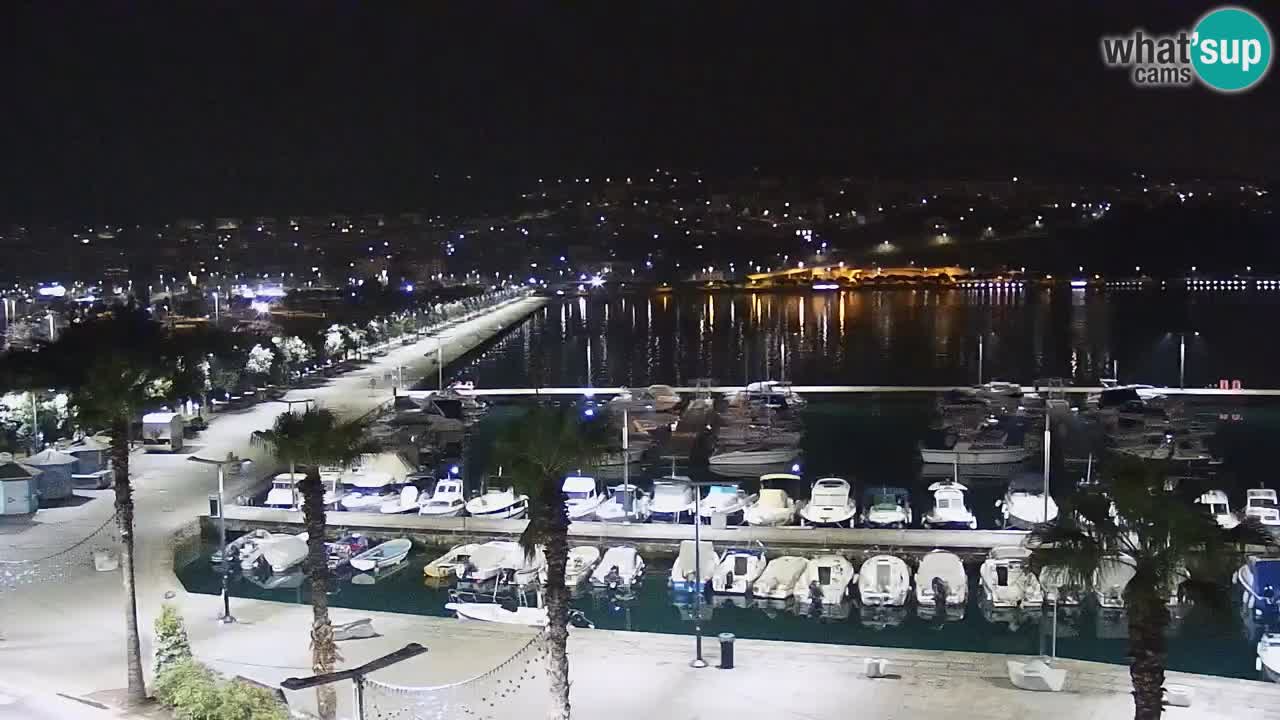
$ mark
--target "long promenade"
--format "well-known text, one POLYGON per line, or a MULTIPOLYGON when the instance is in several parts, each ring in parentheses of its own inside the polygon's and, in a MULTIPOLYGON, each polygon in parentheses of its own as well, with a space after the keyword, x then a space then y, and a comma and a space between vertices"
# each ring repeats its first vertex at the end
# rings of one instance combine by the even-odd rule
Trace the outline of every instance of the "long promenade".
MULTIPOLYGON (((87 568, 0 594, 0 718, 22 717, 31 703, 49 702, 59 693, 83 696, 119 690, 125 683, 122 594, 117 573, 94 574, 87 568), (27 700, 7 704, 5 697, 27 700)), ((212 416, 209 428, 179 455, 136 453, 131 457, 131 475, 135 492, 138 601, 144 660, 150 657, 150 629, 167 593, 179 599, 186 595, 173 573, 173 550, 182 534, 191 532, 197 518, 208 511, 208 495, 218 492, 215 468, 187 460, 191 454, 235 454, 256 460, 252 473, 227 479, 227 498, 248 491, 275 463, 248 444, 252 431, 269 428, 287 405, 275 401, 212 416)), ((360 417, 391 401, 392 389, 383 380, 401 368, 406 384, 436 374, 437 344, 447 365, 543 307, 546 299, 529 297, 506 301, 440 332, 395 349, 357 369, 317 387, 291 391, 284 399, 293 400, 308 398, 346 418, 360 417)), ((0 525, 0 560, 12 561, 42 558, 65 549, 90 535, 113 516, 113 491, 75 491, 87 503, 41 510, 30 518, 4 518, 0 525)), ((190 618, 195 626, 202 618, 190 618)))

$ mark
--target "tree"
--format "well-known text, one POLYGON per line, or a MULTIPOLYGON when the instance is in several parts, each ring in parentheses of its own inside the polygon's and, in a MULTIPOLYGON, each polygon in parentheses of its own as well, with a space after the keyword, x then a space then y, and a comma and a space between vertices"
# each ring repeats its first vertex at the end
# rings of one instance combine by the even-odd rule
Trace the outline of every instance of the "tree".
POLYGON ((570 593, 564 582, 568 555, 568 517, 562 488, 565 476, 591 464, 606 451, 603 429, 599 425, 584 423, 573 410, 539 408, 504 430, 495 443, 494 458, 507 470, 516 490, 529 496, 529 523, 520 538, 521 545, 530 557, 539 545, 544 547, 548 574, 544 590, 548 620, 546 662, 551 684, 552 706, 550 717, 565 720, 570 717, 567 641, 570 593))
POLYGON ((297 336, 290 336, 286 337, 275 337, 272 341, 278 348, 285 367, 286 383, 291 379, 291 371, 294 365, 307 362, 313 355, 311 348, 304 340, 297 336))
MULTIPOLYGON (((298 464, 306 466, 306 475, 298 485, 303 497, 303 514, 308 537, 307 573, 310 579, 310 596, 313 612, 311 639, 314 674, 331 673, 339 658, 328 610, 329 573, 325 543, 326 524, 323 487, 319 469, 322 464, 348 464, 369 448, 361 424, 341 421, 329 410, 309 408, 303 413, 285 412, 277 418, 271 430, 253 432, 251 444, 262 447, 280 460, 289 464, 291 475, 298 464)), ((331 685, 317 687, 318 713, 323 720, 332 720, 336 711, 336 695, 331 685)))
POLYGON ((330 359, 337 359, 340 355, 344 355, 349 348, 348 341, 348 331, 342 326, 338 324, 334 324, 325 331, 323 349, 326 357, 330 359))
POLYGON ((1198 604, 1213 608, 1226 607, 1231 571, 1239 566, 1246 545, 1269 545, 1275 542, 1253 519, 1229 531, 1222 529, 1196 498, 1205 490, 1189 479, 1168 477, 1168 463, 1118 456, 1107 458, 1101 476, 1112 478, 1105 486, 1084 487, 1072 495, 1055 521, 1037 527, 1030 537, 1032 570, 1037 573, 1048 566, 1058 569, 1065 584, 1087 591, 1097 591, 1099 566, 1117 562, 1131 565, 1135 573, 1123 591, 1129 630, 1130 671, 1135 707, 1134 720, 1158 720, 1161 716, 1167 649, 1165 634, 1170 621, 1168 606, 1171 597, 1187 597, 1198 604))
POLYGON ((260 380, 270 374, 275 358, 275 353, 268 347, 258 344, 257 343, 249 352, 245 367, 245 371, 252 376, 260 380))
POLYGON ((55 343, 29 351, 8 354, 0 365, 0 386, 7 388, 66 388, 77 424, 84 428, 107 429, 111 438, 109 452, 114 470, 116 517, 121 536, 121 569, 126 600, 126 644, 128 699, 132 704, 146 701, 138 624, 135 574, 134 504, 130 474, 129 433, 133 421, 147 405, 197 388, 185 387, 196 375, 179 369, 197 365, 193 358, 203 347, 167 336, 159 324, 152 321, 147 311, 132 305, 118 305, 100 320, 70 325, 55 343))

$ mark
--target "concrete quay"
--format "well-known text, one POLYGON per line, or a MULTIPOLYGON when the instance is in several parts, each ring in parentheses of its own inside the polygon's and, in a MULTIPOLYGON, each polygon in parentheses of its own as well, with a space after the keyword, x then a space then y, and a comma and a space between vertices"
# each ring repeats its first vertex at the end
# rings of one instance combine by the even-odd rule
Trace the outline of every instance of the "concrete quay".
MULTIPOLYGON (((923 554, 940 547, 966 557, 984 557, 992 547, 1022 544, 1028 532, 1016 530, 982 530, 862 529, 799 527, 732 527, 717 529, 703 525, 701 538, 726 547, 761 544, 773 551, 815 552, 820 550, 889 551, 907 555, 923 554)), ((358 532, 375 537, 408 537, 423 544, 441 546, 499 539, 515 539, 523 530, 527 521, 463 517, 451 518, 432 518, 409 514, 389 514, 339 511, 326 514, 328 525, 338 531, 358 532)), ((693 526, 688 524, 573 522, 569 530, 572 543, 632 544, 644 552, 674 554, 680 541, 693 538, 693 526)), ((282 509, 230 505, 226 507, 227 528, 239 531, 262 528, 278 532, 302 532, 302 512, 282 509)), ((216 519, 201 517, 206 528, 216 527, 216 519)))

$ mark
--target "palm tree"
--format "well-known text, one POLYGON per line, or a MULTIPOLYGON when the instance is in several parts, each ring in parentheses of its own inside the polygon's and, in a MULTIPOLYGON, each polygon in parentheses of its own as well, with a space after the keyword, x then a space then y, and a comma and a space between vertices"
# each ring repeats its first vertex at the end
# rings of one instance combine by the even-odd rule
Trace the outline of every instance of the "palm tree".
POLYGON ((538 408, 505 429, 495 442, 494 459, 509 472, 514 489, 529 496, 529 522, 519 541, 526 554, 531 556, 539 545, 544 546, 548 575, 544 590, 548 617, 547 670, 551 680, 552 704, 550 718, 568 720, 570 712, 567 638, 571 594, 564 581, 568 555, 568 519, 562 482, 567 474, 590 464, 606 451, 602 430, 598 425, 583 423, 573 410, 538 408))
POLYGON ((147 406, 194 390, 196 345, 168 336, 146 311, 133 305, 120 305, 99 321, 71 325, 55 343, 4 357, 0 385, 29 388, 66 388, 79 427, 105 429, 110 433, 110 455, 114 471, 116 517, 121 536, 121 566, 126 602, 126 645, 128 702, 140 703, 146 700, 137 612, 133 494, 130 475, 129 436, 132 422, 147 406))
POLYGON ((1037 573, 1046 566, 1061 569, 1064 583, 1087 592, 1098 590, 1098 570, 1103 564, 1121 562, 1131 565, 1135 573, 1122 592, 1128 619, 1130 671, 1135 707, 1134 720, 1157 720, 1161 717, 1167 651, 1166 632, 1170 622, 1168 605, 1172 597, 1185 598, 1211 608, 1224 608, 1232 570, 1239 566, 1246 546, 1274 544, 1274 540, 1253 520, 1227 532, 1195 500, 1205 489, 1192 479, 1169 477, 1169 463, 1116 455, 1107 459, 1101 476, 1112 478, 1106 487, 1084 487, 1073 494, 1055 521, 1037 527, 1031 534, 1031 567, 1037 573))
MULTIPOLYGON (((271 430, 253 432, 251 444, 265 449, 293 469, 298 463, 306 466, 306 475, 298 485, 303 497, 303 515, 308 536, 307 573, 310 579, 310 595, 313 612, 311 639, 314 673, 321 674, 331 673, 339 659, 328 609, 329 572, 325 542, 326 525, 323 487, 319 467, 324 464, 348 465, 367 449, 362 425, 355 422, 341 422, 330 410, 309 408, 302 414, 286 412, 278 416, 271 430)), ((317 686, 318 714, 324 720, 332 720, 336 711, 336 695, 331 685, 317 686)))

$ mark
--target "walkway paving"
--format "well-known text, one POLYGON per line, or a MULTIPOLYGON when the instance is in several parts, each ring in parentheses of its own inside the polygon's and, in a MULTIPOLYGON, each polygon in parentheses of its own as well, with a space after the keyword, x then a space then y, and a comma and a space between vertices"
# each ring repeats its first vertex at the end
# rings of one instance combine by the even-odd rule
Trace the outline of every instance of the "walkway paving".
MULTIPOLYGON (((125 683, 123 628, 120 611, 123 602, 118 576, 110 573, 67 578, 30 585, 0 596, 0 678, 5 684, 52 696, 61 693, 82 696, 121 688, 125 683)), ((194 445, 176 455, 136 453, 131 459, 131 474, 135 490, 138 600, 144 657, 150 657, 150 628, 167 594, 186 595, 173 573, 173 551, 182 533, 192 531, 194 519, 208 510, 207 497, 218 490, 216 469, 186 460, 190 454, 204 450, 221 454, 230 451, 258 461, 255 476, 268 472, 275 464, 248 444, 254 430, 269 428, 287 405, 263 402, 245 410, 216 414, 194 445)), ((285 399, 314 398, 317 404, 350 418, 362 416, 391 399, 392 390, 382 379, 403 365, 405 383, 434 373, 437 341, 442 341, 446 365, 543 306, 545 298, 524 298, 503 303, 478 316, 441 333, 395 349, 358 370, 332 380, 320 387, 290 392, 285 399), (378 380, 376 389, 370 389, 369 379, 378 380)), ((86 502, 73 506, 41 510, 32 518, 4 518, 0 525, 0 560, 37 559, 62 550, 86 537, 113 516, 113 491, 75 491, 86 502)), ((235 497, 257 482, 253 476, 229 479, 226 496, 235 497)), ((0 702, 0 718, 6 718, 7 706, 0 702)))

